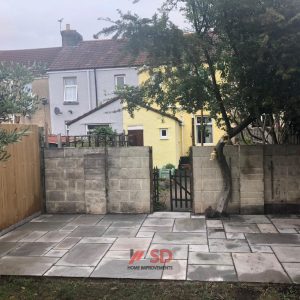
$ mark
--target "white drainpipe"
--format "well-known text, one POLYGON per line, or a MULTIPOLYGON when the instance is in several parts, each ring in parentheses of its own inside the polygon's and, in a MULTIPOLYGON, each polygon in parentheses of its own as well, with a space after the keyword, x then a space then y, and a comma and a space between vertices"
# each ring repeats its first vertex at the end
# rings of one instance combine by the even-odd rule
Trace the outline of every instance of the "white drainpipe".
POLYGON ((91 98, 90 85, 90 73, 88 69, 86 72, 87 76, 88 90, 88 94, 89 110, 93 109, 92 108, 91 98))

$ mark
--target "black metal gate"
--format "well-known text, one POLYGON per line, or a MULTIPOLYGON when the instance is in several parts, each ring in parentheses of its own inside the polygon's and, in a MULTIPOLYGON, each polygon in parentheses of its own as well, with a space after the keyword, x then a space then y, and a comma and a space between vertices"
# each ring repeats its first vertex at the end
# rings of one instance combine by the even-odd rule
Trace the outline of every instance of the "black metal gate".
POLYGON ((175 172, 170 171, 170 191, 171 211, 192 211, 193 207, 192 188, 192 175, 191 171, 184 169, 180 169, 173 171, 175 172))

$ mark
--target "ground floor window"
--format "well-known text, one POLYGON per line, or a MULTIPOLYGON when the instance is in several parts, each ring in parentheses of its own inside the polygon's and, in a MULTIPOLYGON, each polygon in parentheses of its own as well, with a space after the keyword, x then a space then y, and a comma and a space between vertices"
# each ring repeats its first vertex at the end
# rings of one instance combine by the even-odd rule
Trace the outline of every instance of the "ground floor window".
POLYGON ((168 129, 166 128, 161 128, 160 131, 160 138, 161 140, 165 140, 169 138, 168 133, 168 129))
POLYGON ((108 124, 88 124, 87 127, 87 133, 88 135, 94 133, 94 132, 102 129, 106 129, 110 128, 110 125, 108 124))
POLYGON ((212 118, 211 118, 207 116, 203 116, 203 128, 201 125, 201 117, 197 116, 196 119, 195 127, 196 135, 195 134, 196 144, 198 144, 198 145, 203 143, 204 144, 212 144, 213 142, 213 135, 212 118))

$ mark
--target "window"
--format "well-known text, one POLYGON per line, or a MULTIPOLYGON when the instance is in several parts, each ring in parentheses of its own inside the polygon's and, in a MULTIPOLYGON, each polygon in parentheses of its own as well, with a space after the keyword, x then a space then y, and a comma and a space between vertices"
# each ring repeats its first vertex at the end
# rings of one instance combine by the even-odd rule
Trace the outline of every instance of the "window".
POLYGON ((196 144, 201 144, 201 136, 203 139, 203 144, 212 144, 213 142, 213 135, 212 122, 212 118, 208 117, 209 116, 204 116, 203 119, 203 128, 201 128, 201 117, 196 117, 196 125, 195 123, 196 129, 196 144))
POLYGON ((169 138, 168 135, 168 129, 164 128, 161 128, 160 131, 160 139, 164 140, 169 138))
POLYGON ((87 127, 87 133, 88 135, 93 133, 95 129, 97 129, 106 128, 106 129, 110 127, 110 125, 108 124, 88 124, 87 127))
POLYGON ((77 96, 77 78, 75 77, 70 77, 68 78, 64 78, 64 101, 67 102, 76 102, 78 101, 77 96))
POLYGON ((116 90, 121 89, 123 89, 125 85, 125 75, 116 75, 115 78, 115 88, 116 90))

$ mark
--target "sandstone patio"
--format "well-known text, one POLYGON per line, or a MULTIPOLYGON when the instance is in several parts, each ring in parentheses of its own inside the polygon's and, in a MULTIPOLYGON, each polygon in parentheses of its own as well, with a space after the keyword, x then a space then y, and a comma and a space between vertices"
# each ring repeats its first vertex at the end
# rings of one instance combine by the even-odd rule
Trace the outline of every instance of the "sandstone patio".
POLYGON ((42 215, 8 233, 0 238, 0 275, 53 276, 74 277, 112 278, 217 281, 300 283, 300 215, 283 216, 245 215, 235 215, 222 220, 207 220, 203 217, 184 212, 157 212, 149 215, 42 215), (167 249, 173 253, 173 261, 164 263, 151 263, 150 252, 154 249, 167 249), (130 249, 144 251, 143 257, 129 266, 130 249))

